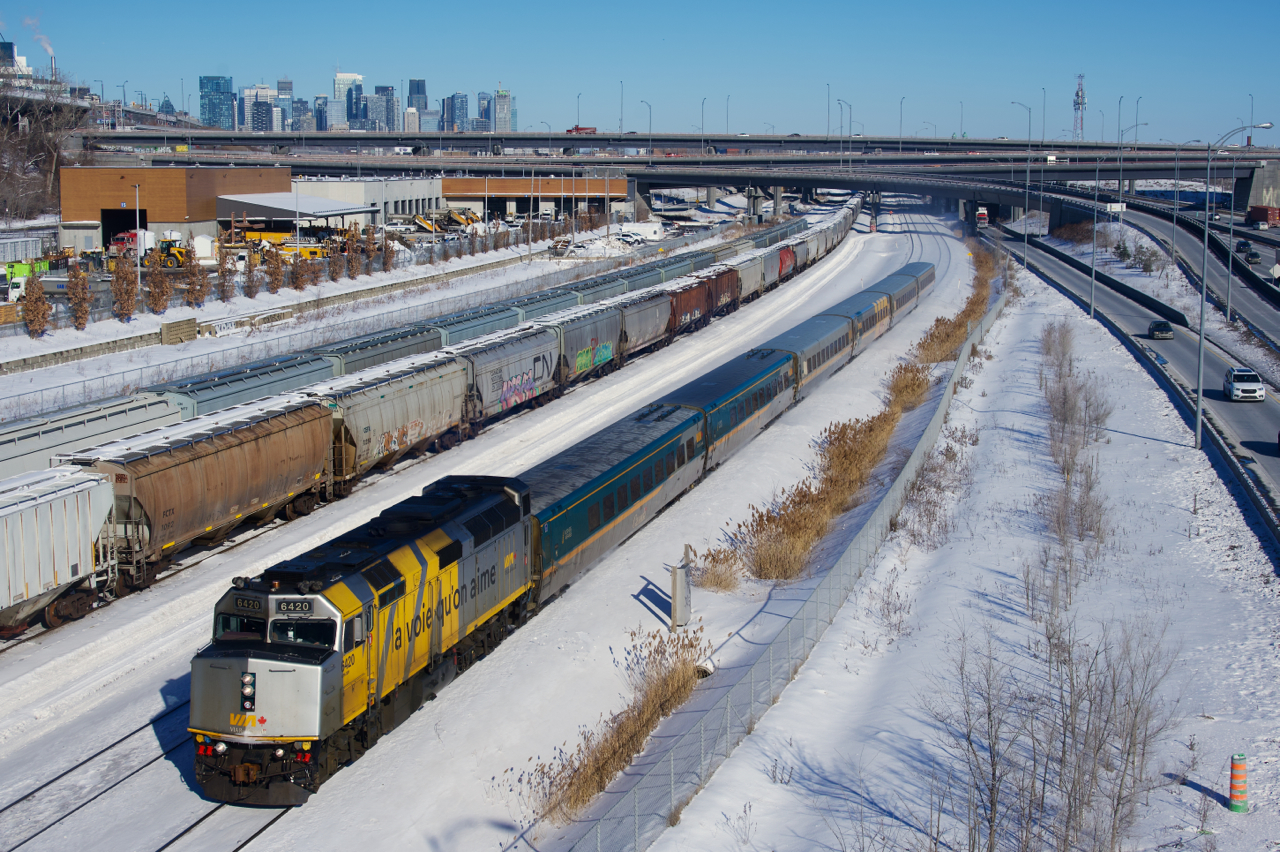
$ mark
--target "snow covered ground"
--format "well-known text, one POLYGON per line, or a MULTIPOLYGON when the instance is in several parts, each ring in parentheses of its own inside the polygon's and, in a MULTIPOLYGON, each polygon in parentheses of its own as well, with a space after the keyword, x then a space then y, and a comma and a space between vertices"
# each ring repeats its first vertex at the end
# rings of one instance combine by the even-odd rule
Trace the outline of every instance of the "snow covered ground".
POLYGON ((941 823, 946 848, 967 848, 964 831, 952 816, 965 795, 953 745, 928 708, 955 683, 954 661, 963 631, 973 656, 984 647, 986 629, 1012 672, 1031 685, 1043 666, 1044 625, 1029 616, 1024 579, 1049 538, 1034 506, 1061 478, 1050 457, 1039 340, 1045 322, 1064 317, 1074 331, 1078 368, 1097 382, 1115 405, 1104 440, 1087 448, 1102 475, 1107 534, 1099 562, 1088 570, 1070 606, 1082 638, 1096 644, 1103 626, 1143 623, 1174 663, 1160 693, 1176 725, 1158 740, 1150 759, 1157 786, 1138 799, 1137 820, 1124 849, 1271 849, 1280 835, 1276 684, 1275 555, 1262 545, 1205 456, 1193 450, 1191 432, 1152 380, 1105 331, 1049 287, 1024 277, 1025 300, 1008 308, 984 343, 994 358, 971 370, 972 386, 959 392, 950 409, 949 426, 977 439, 942 441, 961 455, 963 473, 944 490, 945 533, 931 544, 912 539, 909 526, 894 536, 782 698, 652 849, 658 850, 926 849, 931 794, 951 793, 941 823), (1234 752, 1248 755, 1252 809, 1247 815, 1227 812, 1227 764, 1234 752))
MULTIPOLYGON (((728 520, 803 473, 812 435, 830 420, 874 411, 883 375, 936 316, 953 312, 967 294, 968 258, 948 232, 912 215, 914 233, 852 234, 831 257, 758 302, 605 379, 578 388, 556 404, 507 420, 457 449, 366 481, 350 499, 253 537, 233 539, 194 569, 0 655, 0 806, 85 757, 84 732, 106 744, 187 700, 189 658, 207 639, 211 606, 233 576, 259 570, 361 522, 440 476, 453 473, 515 474, 758 341, 764 340, 914 259, 934 259, 942 275, 934 293, 907 321, 683 500, 601 564, 557 602, 354 766, 340 773, 304 809, 291 813, 254 843, 257 848, 293 848, 304 842, 325 846, 372 841, 390 848, 478 848, 506 842, 529 816, 494 778, 536 754, 544 754, 622 702, 623 679, 615 666, 630 629, 661 624, 647 589, 664 588, 683 541, 702 546, 728 520)), ((90 831, 103 849, 156 848, 211 807, 191 788, 191 747, 163 723, 129 741, 135 753, 171 752, 23 847, 54 849, 90 831)), ((0 815, 0 835, 22 837, 119 778, 133 763, 113 757, 110 766, 76 772, 74 779, 0 815)), ((710 634, 722 636, 741 625, 760 604, 748 596, 699 606, 710 634)))
MULTIPOLYGON (((23 849, 63 849, 93 836, 95 849, 155 849, 213 808, 192 789, 190 743, 182 741, 189 658, 207 639, 211 607, 232 576, 251 573, 355 525, 438 477, 452 473, 515 474, 708 368, 858 290, 910 260, 933 260, 940 269, 936 290, 907 320, 594 569, 565 595, 313 797, 263 832, 248 848, 476 849, 502 847, 529 822, 530 814, 502 774, 550 751, 625 702, 625 678, 619 666, 629 630, 664 625, 661 599, 684 542, 701 548, 755 504, 807 474, 813 436, 829 422, 876 412, 885 374, 937 316, 953 314, 967 295, 971 271, 965 250, 942 224, 898 203, 877 234, 853 234, 827 260, 758 302, 545 408, 511 418, 457 449, 363 482, 353 497, 290 524, 231 540, 197 567, 0 656, 0 808, 129 731, 143 730, 111 755, 0 815, 0 838, 23 838, 98 793, 83 809, 39 834, 23 849)), ((952 529, 938 550, 894 538, 791 686, 655 849, 852 849, 863 825, 884 823, 908 842, 911 819, 927 810, 927 771, 946 757, 918 700, 945 667, 961 621, 973 632, 989 623, 1014 654, 1033 648, 1040 629, 1024 613, 1021 571, 1040 554, 1044 534, 1031 508, 1058 476, 1047 456, 1038 338, 1046 318, 1067 317, 1075 330, 1080 369, 1090 371, 1116 406, 1103 441, 1094 445, 1108 507, 1107 545, 1073 602, 1082 628, 1139 613, 1169 624, 1167 646, 1178 651, 1168 694, 1181 694, 1180 725, 1155 756, 1161 771, 1188 773, 1188 785, 1159 787, 1142 808, 1136 837, 1141 850, 1179 839, 1202 849, 1198 788, 1225 795, 1224 758, 1242 750, 1251 758, 1253 814, 1230 816, 1212 798, 1207 824, 1228 848, 1258 848, 1279 834, 1275 689, 1274 567, 1205 457, 1189 449, 1190 433, 1159 390, 1110 337, 1047 287, 1024 280, 1025 301, 1009 309, 985 342, 992 355, 952 405, 949 426, 978 434, 977 446, 963 445, 972 473, 944 501, 952 529), (1193 733, 1198 765, 1188 770, 1193 733)), ((695 591, 694 609, 716 644, 751 621, 769 590, 749 583, 729 596, 695 591)), ((231 849, 272 815, 234 808, 221 811, 173 849, 231 849)), ((536 834, 554 841, 554 828, 539 826, 536 834)))

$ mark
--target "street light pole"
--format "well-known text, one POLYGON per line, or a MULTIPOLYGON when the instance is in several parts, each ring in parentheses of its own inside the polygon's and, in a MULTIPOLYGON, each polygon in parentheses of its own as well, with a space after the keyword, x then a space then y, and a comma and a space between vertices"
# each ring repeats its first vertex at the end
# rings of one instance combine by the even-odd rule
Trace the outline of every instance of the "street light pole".
POLYGON ((900 101, 900 112, 899 135, 899 153, 902 154, 902 137, 903 115, 903 105, 905 101, 905 96, 903 96, 900 101))
POLYGON ((705 105, 706 97, 702 98, 701 111, 700 134, 700 156, 705 154, 705 105))
POLYGON ((624 133, 624 113, 625 91, 625 86, 623 81, 620 81, 620 118, 619 131, 620 135, 624 133))
POLYGON ((649 118, 649 150, 650 162, 652 162, 653 151, 652 148, 652 106, 645 99, 640 101, 647 106, 649 118))
POLYGON ((1042 141, 1041 139, 1042 149, 1045 145, 1045 121, 1047 106, 1047 95, 1045 87, 1042 87, 1042 141))
POLYGON ((730 132, 729 111, 729 107, 731 95, 726 95, 726 134, 727 136, 730 132))
POLYGON ((826 137, 829 141, 830 129, 830 84, 826 82, 827 94, 827 120, 826 137))
POLYGON ((580 108, 580 103, 581 93, 578 93, 577 98, 577 116, 575 126, 577 127, 581 127, 580 108))
MULTIPOLYGON (((1209 225, 1207 198, 1206 200, 1206 213, 1203 226, 1202 261, 1199 328, 1196 409, 1195 448, 1200 449, 1202 445, 1202 415, 1204 355, 1204 331, 1206 306, 1208 239, 1209 225)), ((1207 193, 1211 180, 1213 155, 1218 146, 1232 135, 1245 129, 1270 129, 1273 125, 1270 121, 1260 124, 1237 128, 1224 135, 1216 142, 1206 147, 1206 179, 1205 184, 1207 193)))
POLYGON ((1180 144, 1167 139, 1160 140, 1175 145, 1175 194, 1172 215, 1172 223, 1170 249, 1170 259, 1176 266, 1176 236, 1178 224, 1177 220, 1180 200, 1179 189, 1180 150, 1182 146, 1201 142, 1197 138, 1180 144))
MULTIPOLYGON (((143 239, 141 234, 140 217, 140 200, 139 196, 140 184, 132 185, 135 190, 135 243, 136 277, 135 286, 140 290, 142 281, 141 274, 141 256, 143 248, 143 239)), ((152 260, 159 262, 157 258, 152 260)))
POLYGON ((1103 158, 1097 158, 1095 166, 1095 186, 1093 212, 1092 245, 1091 260, 1090 305, 1090 319, 1094 318, 1095 312, 1096 270, 1096 234, 1098 214, 1098 189, 1100 169, 1100 164, 1103 158))
POLYGON ((1141 125, 1138 124, 1139 120, 1140 103, 1142 99, 1142 96, 1138 96, 1135 107, 1135 131, 1134 141, 1136 146, 1138 139, 1138 132, 1136 128, 1141 125))
POLYGON ((1028 241, 1029 229, 1027 219, 1029 212, 1029 185, 1031 150, 1031 131, 1032 111, 1030 107, 1019 102, 1011 102, 1022 107, 1028 111, 1028 126, 1026 172, 1023 217, 1024 249, 1023 261, 1025 269, 1028 259, 1028 241))
POLYGON ((964 138, 964 129, 963 125, 964 119, 964 105, 962 100, 958 103, 960 103, 960 132, 961 138, 964 138))

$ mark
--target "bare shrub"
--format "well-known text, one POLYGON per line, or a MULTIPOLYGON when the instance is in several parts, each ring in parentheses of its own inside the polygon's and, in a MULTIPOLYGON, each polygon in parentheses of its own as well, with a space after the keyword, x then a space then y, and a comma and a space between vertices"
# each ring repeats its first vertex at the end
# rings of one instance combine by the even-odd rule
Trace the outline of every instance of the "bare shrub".
POLYGON ((43 284, 38 273, 33 269, 32 273, 27 279, 24 290, 23 303, 23 314, 27 332, 31 338, 37 338, 43 336, 49 328, 52 308, 44 293, 43 284))
POLYGON ((356 226, 353 224, 347 235, 345 243, 346 259, 346 269, 347 277, 354 279, 360 274, 359 241, 359 234, 356 226))
POLYGON ((372 264, 376 248, 376 243, 373 226, 367 226, 364 230, 363 241, 361 246, 363 257, 363 267, 365 275, 373 272, 372 264))
POLYGON ((84 330, 87 326, 90 317, 91 295, 87 274, 82 266, 77 263, 72 263, 68 271, 68 283, 67 287, 68 299, 74 326, 77 330, 84 330))
POLYGON ((538 762, 532 769, 516 774, 514 785, 524 790, 541 818, 566 823, 574 819, 641 750, 660 720, 669 715, 687 699, 698 681, 696 666, 710 653, 711 647, 700 627, 673 633, 664 629, 645 633, 638 629, 630 633, 631 646, 624 654, 624 669, 634 696, 626 707, 583 734, 572 752, 562 745, 551 759, 538 762))
POLYGON ((899 524, 909 542, 926 550, 935 550, 946 543, 955 528, 955 519, 947 509, 958 496, 966 496, 973 482, 972 463, 965 447, 976 445, 978 437, 977 432, 947 427, 943 433, 943 443, 928 456, 908 489, 903 508, 899 515, 899 524))
POLYGON ((113 315, 122 322, 129 322, 137 308, 138 292, 138 281, 136 271, 134 266, 127 257, 117 257, 113 265, 111 288, 113 300, 113 315))

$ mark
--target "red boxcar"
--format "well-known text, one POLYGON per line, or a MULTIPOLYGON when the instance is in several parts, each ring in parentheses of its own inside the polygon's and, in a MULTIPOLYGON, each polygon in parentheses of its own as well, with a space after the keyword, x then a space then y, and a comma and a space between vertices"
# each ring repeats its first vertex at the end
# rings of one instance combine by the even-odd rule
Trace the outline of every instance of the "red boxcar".
POLYGON ((684 277, 675 280, 666 286, 671 296, 672 304, 671 335, 700 328, 709 321, 708 306, 708 282, 704 279, 684 277))
POLYGON ((707 314, 713 316, 729 313, 737 309, 740 304, 738 271, 733 267, 722 265, 715 265, 699 273, 697 277, 707 281, 707 314))
POLYGON ((792 247, 788 246, 783 246, 779 252, 779 281, 784 280, 794 272, 796 260, 795 253, 792 247))

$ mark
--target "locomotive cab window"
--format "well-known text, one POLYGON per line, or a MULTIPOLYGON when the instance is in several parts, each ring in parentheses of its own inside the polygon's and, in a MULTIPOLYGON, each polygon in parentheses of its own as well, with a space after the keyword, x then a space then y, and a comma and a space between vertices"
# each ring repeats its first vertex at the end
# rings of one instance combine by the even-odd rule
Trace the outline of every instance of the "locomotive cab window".
POLYGON ((215 641, 258 640, 264 640, 266 635, 266 622, 264 618, 246 616, 230 613, 218 613, 215 622, 215 641))
POLYGON ((336 623, 330 619, 317 620, 307 619, 278 619, 271 622, 271 642, 330 648, 334 646, 336 635, 336 623))
POLYGON ((342 650, 344 654, 354 650, 364 644, 365 638, 363 619, 363 614, 357 614, 344 622, 343 631, 343 646, 342 650))

